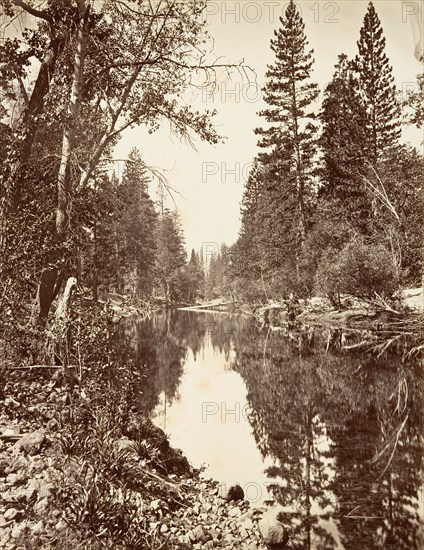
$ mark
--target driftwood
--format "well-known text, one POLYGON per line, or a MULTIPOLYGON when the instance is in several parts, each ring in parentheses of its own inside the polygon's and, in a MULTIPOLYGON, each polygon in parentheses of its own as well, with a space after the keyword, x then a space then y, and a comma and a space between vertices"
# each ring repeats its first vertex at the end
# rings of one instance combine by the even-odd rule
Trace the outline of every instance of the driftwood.
MULTIPOLYGON (((21 370, 44 369, 60 369, 64 368, 60 365, 25 365, 27 366, 11 367, 7 370, 14 370, 12 371, 21 370)), ((73 366, 69 366, 70 369, 73 366)))
POLYGON ((26 434, 17 434, 13 433, 15 434, 1 434, 0 436, 0 440, 9 441, 16 441, 20 439, 25 435, 28 435, 26 434))
POLYGON ((178 309, 187 310, 194 310, 192 311, 201 310, 214 310, 218 308, 223 307, 234 305, 238 303, 237 301, 223 301, 219 302, 214 302, 201 304, 193 306, 188 306, 178 309))

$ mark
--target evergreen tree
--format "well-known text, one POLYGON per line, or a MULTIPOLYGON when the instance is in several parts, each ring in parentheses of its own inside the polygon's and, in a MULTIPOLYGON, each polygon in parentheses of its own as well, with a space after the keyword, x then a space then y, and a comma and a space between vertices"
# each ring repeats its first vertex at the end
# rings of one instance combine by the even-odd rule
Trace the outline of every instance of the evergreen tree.
POLYGON ((116 218, 117 244, 119 268, 119 278, 122 283, 129 285, 132 293, 146 295, 150 293, 153 280, 153 270, 155 258, 155 242, 154 231, 156 219, 156 215, 153 202, 148 193, 148 179, 145 167, 139 151, 134 148, 129 155, 121 183, 117 189, 118 212, 116 218))
POLYGON ((385 53, 386 42, 380 20, 372 2, 370 2, 360 33, 360 38, 357 43, 359 52, 354 61, 358 72, 364 104, 367 114, 367 133, 370 146, 369 153, 369 160, 374 166, 392 148, 397 145, 401 133, 400 124, 400 107, 396 95, 396 89, 392 72, 392 68, 385 53))
POLYGON ((195 300, 203 295, 204 289, 205 277, 202 265, 201 266, 198 254, 192 249, 189 262, 186 267, 187 279, 187 283, 186 298, 189 303, 194 302, 195 300))
POLYGON ((178 272, 185 266, 186 260, 186 252, 184 246, 184 241, 177 212, 172 212, 168 209, 164 209, 157 223, 156 236, 156 247, 155 276, 157 286, 161 288, 166 303, 170 302, 173 296, 178 280, 178 272))
POLYGON ((254 278, 260 275, 260 263, 258 253, 257 239, 258 225, 257 221, 258 217, 258 209, 263 179, 261 171, 262 167, 258 159, 255 159, 254 164, 249 174, 244 191, 241 207, 241 228, 238 240, 238 251, 235 257, 235 261, 232 267, 232 272, 242 277, 248 274, 249 278, 254 278))
POLYGON ((325 204, 321 204, 321 211, 329 211, 334 215, 342 209, 347 215, 348 220, 354 224, 358 229, 363 229, 370 212, 369 200, 363 186, 361 175, 363 171, 364 160, 367 155, 368 145, 366 127, 366 111, 361 101, 358 79, 355 76, 352 63, 343 53, 339 58, 332 81, 326 87, 320 116, 323 126, 320 144, 323 155, 322 184, 319 193, 320 198, 325 204))
POLYGON ((296 210, 294 217, 297 228, 298 245, 303 243, 308 222, 308 205, 313 188, 311 176, 313 167, 314 143, 316 128, 311 122, 315 115, 311 112, 311 105, 318 95, 318 86, 309 81, 313 62, 313 50, 307 51, 307 40, 304 30, 305 26, 300 13, 293 0, 291 0, 286 10, 284 18, 280 18, 281 28, 274 32, 275 37, 271 42, 271 47, 275 54, 275 63, 269 67, 266 74, 267 80, 264 90, 264 98, 269 107, 260 113, 271 126, 266 129, 259 128, 255 132, 261 136, 259 146, 269 151, 260 156, 263 163, 277 162, 279 171, 284 172, 284 180, 290 191, 295 197, 296 210))

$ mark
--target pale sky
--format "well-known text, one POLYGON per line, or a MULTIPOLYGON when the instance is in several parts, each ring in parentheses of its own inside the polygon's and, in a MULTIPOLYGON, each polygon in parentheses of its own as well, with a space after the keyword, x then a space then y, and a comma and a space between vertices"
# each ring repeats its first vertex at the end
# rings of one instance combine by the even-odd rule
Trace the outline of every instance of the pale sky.
MULTIPOLYGON (((170 135, 169 129, 164 127, 154 135, 149 135, 142 129, 131 130, 123 137, 116 150, 116 158, 125 158, 132 147, 138 146, 146 163, 164 170, 171 186, 183 195, 174 197, 182 219, 188 249, 200 249, 204 243, 235 243, 240 226, 240 203, 249 166, 257 152, 256 139, 253 130, 264 123, 256 113, 264 107, 259 89, 249 85, 235 72, 230 82, 222 81, 221 89, 214 95, 198 92, 192 103, 196 109, 215 108, 219 112, 214 120, 219 133, 226 137, 225 143, 213 146, 197 141, 195 150, 170 135)), ((287 1, 210 1, 207 19, 215 43, 214 54, 232 62, 243 60, 257 72, 257 87, 262 88, 267 64, 273 62, 273 53, 270 48, 270 40, 279 24, 278 18, 287 5, 287 1)), ((298 0, 305 24, 310 47, 314 49, 315 62, 313 80, 319 83, 321 92, 331 79, 340 52, 353 57, 357 50, 356 44, 369 1, 358 0, 320 1, 298 0)), ((418 0, 376 0, 374 4, 381 20, 386 41, 386 52, 393 67, 396 84, 400 90, 414 89, 421 66, 414 54, 424 19, 424 3, 418 0)), ((404 141, 409 141, 418 146, 422 140, 422 133, 412 127, 404 130, 404 141)))

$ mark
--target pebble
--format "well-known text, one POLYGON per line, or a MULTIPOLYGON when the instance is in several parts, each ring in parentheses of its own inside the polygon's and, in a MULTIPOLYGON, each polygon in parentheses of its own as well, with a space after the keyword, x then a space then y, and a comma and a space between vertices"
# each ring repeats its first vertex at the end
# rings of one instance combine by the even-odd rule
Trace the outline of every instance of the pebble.
POLYGON ((8 509, 7 509, 3 516, 6 521, 9 521, 15 519, 21 512, 18 510, 14 508, 10 508, 8 509))

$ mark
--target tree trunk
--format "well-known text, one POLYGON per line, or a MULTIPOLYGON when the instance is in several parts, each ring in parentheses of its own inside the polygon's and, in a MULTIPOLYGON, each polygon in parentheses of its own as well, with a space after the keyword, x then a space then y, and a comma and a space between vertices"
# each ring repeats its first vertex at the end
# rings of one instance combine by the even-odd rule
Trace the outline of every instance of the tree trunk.
POLYGON ((38 127, 38 120, 44 109, 44 101, 50 89, 50 83, 54 74, 57 60, 68 38, 68 31, 52 38, 43 58, 32 93, 24 114, 20 129, 16 132, 16 137, 9 148, 8 158, 4 165, 4 169, 0 177, 0 187, 3 191, 0 204, 0 246, 3 250, 7 237, 7 221, 10 213, 16 210, 21 202, 22 186, 38 127))
POLYGON ((43 291, 37 293, 40 297, 38 323, 41 329, 45 327, 52 302, 55 296, 54 290, 58 285, 59 279, 63 279, 65 274, 60 272, 58 266, 64 259, 64 251, 62 246, 68 236, 72 203, 72 187, 70 167, 74 145, 75 135, 81 104, 83 81, 83 74, 86 51, 88 27, 89 6, 85 7, 84 2, 81 2, 80 9, 81 18, 79 23, 74 61, 74 70, 72 87, 69 100, 67 124, 64 129, 61 159, 57 181, 56 233, 57 248, 49 264, 57 267, 48 267, 43 270, 40 281, 40 290, 43 286, 43 291))
POLYGON ((64 130, 61 160, 58 177, 57 184, 58 199, 56 213, 56 230, 59 240, 65 240, 69 229, 70 215, 72 204, 71 176, 70 172, 71 156, 74 148, 75 134, 81 105, 83 82, 83 73, 86 54, 89 8, 87 5, 79 25, 74 63, 74 70, 73 81, 69 103, 68 112, 68 122, 64 130))
POLYGON ((97 242, 97 223, 95 220, 94 224, 93 233, 94 247, 93 262, 92 285, 93 301, 97 303, 98 299, 98 270, 97 265, 98 261, 97 242))
POLYGON ((75 277, 71 277, 67 280, 63 294, 59 301, 52 330, 56 352, 60 359, 61 363, 64 368, 68 367, 69 363, 69 351, 71 335, 69 320, 69 310, 73 291, 77 284, 77 281, 75 277))

